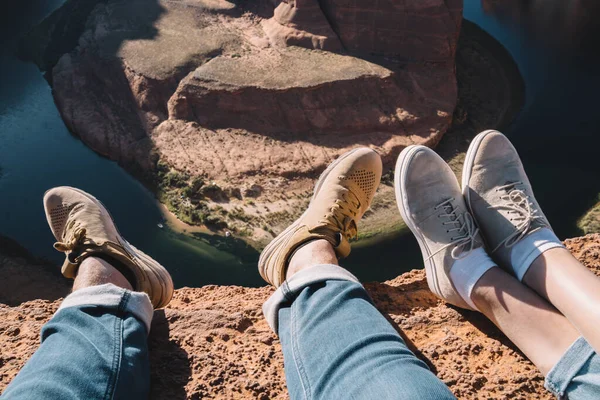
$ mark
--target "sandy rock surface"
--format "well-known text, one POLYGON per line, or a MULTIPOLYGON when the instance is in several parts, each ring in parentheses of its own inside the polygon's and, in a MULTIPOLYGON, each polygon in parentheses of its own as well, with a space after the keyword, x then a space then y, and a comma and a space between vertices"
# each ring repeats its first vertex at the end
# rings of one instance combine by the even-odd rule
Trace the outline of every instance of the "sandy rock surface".
MULTIPOLYGON (((163 399, 194 398, 236 398, 287 399, 281 349, 278 339, 271 332, 262 316, 261 305, 274 289, 267 287, 255 288, 206 286, 201 288, 177 290, 173 300, 166 310, 156 311, 149 342, 151 354, 152 398, 163 399)), ((415 270, 387 282, 366 285, 380 311, 393 323, 414 350, 451 389, 459 398, 526 399, 534 398, 551 399, 552 395, 543 388, 543 377, 531 363, 488 321, 478 313, 458 310, 441 302, 428 290, 423 271, 415 270)), ((43 293, 47 300, 25 300, 25 294, 30 299, 38 298, 40 287, 47 287, 52 278, 44 272, 36 278, 36 272, 49 266, 35 265, 25 258, 1 256, 0 261, 1 293, 15 293, 17 301, 4 297, 0 309, 0 391, 6 386, 38 346, 40 329, 58 307, 58 296, 64 295, 66 287, 59 280, 53 291, 43 293), (26 282, 27 292, 10 290, 16 270, 24 271, 29 280, 20 275, 20 283, 26 282)), ((596 273, 600 273, 600 234, 567 240, 567 246, 582 262, 596 273)))
POLYGON ((453 1, 450 8, 444 0, 416 1, 355 2, 351 7, 340 1, 285 0, 276 7, 269 1, 246 3, 211 0, 146 2, 111 0, 93 9, 76 48, 62 57, 52 71, 54 94, 66 124, 94 149, 126 164, 149 170, 158 156, 179 170, 224 184, 243 181, 266 184, 270 179, 299 177, 322 170, 326 164, 349 148, 368 143, 386 156, 412 143, 436 144, 449 126, 457 97, 454 57, 460 29, 462 1, 453 1), (270 36, 264 24, 272 20, 289 27, 340 41, 337 52, 319 51, 333 46, 314 46, 310 43, 282 43, 270 36), (398 58, 402 64, 389 62, 398 58), (383 15, 390 20, 379 21, 383 15))
POLYGON ((113 0, 83 3, 69 0, 31 34, 31 47, 40 47, 31 58, 48 70, 54 96, 66 125, 91 148, 119 163, 150 186, 158 186, 165 192, 191 184, 196 177, 219 188, 224 195, 188 197, 172 191, 170 200, 161 197, 182 219, 197 225, 206 222, 196 211, 214 215, 217 207, 225 208, 230 216, 237 206, 256 217, 247 203, 252 202, 261 205, 261 216, 274 214, 267 224, 241 224, 244 236, 259 240, 272 237, 264 226, 277 225, 278 218, 288 218, 279 207, 280 200, 291 198, 286 211, 302 207, 319 173, 338 156, 359 145, 372 147, 381 154, 387 167, 391 167, 396 155, 409 144, 436 145, 450 126, 457 101, 455 55, 461 26, 462 0, 353 1, 327 0, 261 0, 249 2, 218 0, 113 0), (165 169, 185 175, 185 182, 165 186, 159 172, 165 169), (254 197, 244 195, 252 186, 261 188, 254 197))

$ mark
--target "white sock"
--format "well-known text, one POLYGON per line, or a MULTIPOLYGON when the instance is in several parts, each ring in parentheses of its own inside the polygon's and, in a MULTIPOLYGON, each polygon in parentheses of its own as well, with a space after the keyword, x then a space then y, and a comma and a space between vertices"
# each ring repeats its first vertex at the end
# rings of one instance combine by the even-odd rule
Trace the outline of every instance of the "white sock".
POLYGON ((565 247, 550 228, 543 228, 528 235, 513 246, 511 253, 511 263, 513 271, 518 280, 521 282, 525 274, 535 259, 550 248, 565 247))
POLYGON ((479 310, 471 299, 471 294, 475 285, 486 271, 497 265, 489 256, 485 250, 481 247, 474 250, 464 257, 455 261, 450 270, 450 277, 456 289, 460 295, 474 310, 479 310))

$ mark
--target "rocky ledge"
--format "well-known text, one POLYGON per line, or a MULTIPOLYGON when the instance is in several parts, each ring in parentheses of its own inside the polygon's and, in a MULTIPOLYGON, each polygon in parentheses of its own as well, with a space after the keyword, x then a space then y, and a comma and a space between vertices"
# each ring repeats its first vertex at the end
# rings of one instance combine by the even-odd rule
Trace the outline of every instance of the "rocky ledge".
MULTIPOLYGON (((206 286, 201 288, 185 288, 177 290, 169 308, 155 312, 149 343, 151 355, 152 398, 161 399, 186 398, 236 398, 287 399, 280 343, 268 327, 262 315, 261 305, 274 290, 269 287, 257 288, 206 286)), ((414 270, 385 283, 371 283, 366 286, 379 309, 401 333, 409 345, 451 389, 461 399, 527 399, 531 398, 552 399, 552 395, 543 388, 543 377, 532 363, 490 322, 478 313, 456 309, 441 302, 428 290, 424 271, 414 270)), ((58 277, 55 268, 32 259, 22 252, 7 254, 0 241, 0 307, 0 392, 6 386, 38 346, 40 328, 52 316, 68 289, 64 280, 58 277)), ((566 245, 575 256, 600 276, 600 235, 595 234, 566 241, 566 245)))
POLYGON ((368 145, 381 153, 388 168, 401 149, 410 144, 436 145, 450 126, 457 102, 455 58, 462 19, 462 0, 355 1, 333 0, 261 0, 249 2, 218 0, 98 0, 82 1, 69 0, 23 39, 22 56, 35 60, 47 74, 57 105, 68 128, 94 150, 113 159, 157 190, 160 200, 187 223, 225 229, 265 243, 306 204, 315 178, 337 156, 357 145, 368 145))

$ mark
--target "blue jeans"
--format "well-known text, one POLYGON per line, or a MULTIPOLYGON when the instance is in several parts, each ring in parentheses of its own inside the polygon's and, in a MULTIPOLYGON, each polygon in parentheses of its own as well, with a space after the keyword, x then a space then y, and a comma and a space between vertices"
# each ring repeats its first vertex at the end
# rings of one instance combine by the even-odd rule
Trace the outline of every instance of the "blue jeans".
MULTIPOLYGON (((448 388, 429 371, 424 363, 415 357, 395 330, 372 304, 365 290, 351 274, 337 266, 320 266, 299 272, 289 281, 285 282, 265 304, 264 311, 270 325, 279 333, 283 350, 288 389, 292 399, 439 399, 454 398, 448 388)), ((153 313, 149 298, 144 294, 131 292, 108 284, 79 290, 67 297, 55 315, 42 329, 42 345, 2 394, 2 399, 143 399, 148 397, 150 385, 147 337, 153 313)), ((558 396, 567 396, 572 400, 599 399, 600 381, 600 359, 585 340, 580 338, 571 347, 548 375, 545 386, 558 396)))
MULTIPOLYGON (((282 285, 265 304, 263 310, 271 327, 279 334, 283 350, 287 384, 291 399, 441 399, 454 398, 448 388, 409 350, 401 337, 386 319, 374 306, 365 290, 355 277, 342 268, 332 265, 321 265, 300 271, 282 285)), ((545 386, 559 398, 575 400, 600 399, 600 358, 583 338, 579 338, 569 349, 547 376, 545 386)))
POLYGON ((43 328, 41 334, 42 344, 2 394, 1 399, 77 400, 84 399, 148 399, 150 384, 150 374, 147 337, 153 312, 148 295, 128 291, 109 284, 78 290, 67 297, 57 312, 43 328))

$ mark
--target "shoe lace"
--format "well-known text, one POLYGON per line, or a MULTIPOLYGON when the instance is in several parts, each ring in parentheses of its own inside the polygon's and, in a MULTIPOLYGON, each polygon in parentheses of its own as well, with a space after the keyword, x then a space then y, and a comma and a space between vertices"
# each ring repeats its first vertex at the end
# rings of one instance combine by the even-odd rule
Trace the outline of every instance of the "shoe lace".
POLYGON ((521 240, 529 232, 532 225, 536 222, 543 226, 547 226, 543 217, 539 215, 539 211, 530 200, 530 198, 523 189, 519 188, 524 182, 517 181, 498 187, 496 191, 506 191, 506 193, 500 197, 504 202, 500 204, 487 207, 491 209, 501 209, 508 210, 508 214, 515 214, 510 220, 517 229, 500 243, 493 251, 494 253, 503 245, 509 248, 513 246, 521 240))
POLYGON ((77 248, 86 241, 86 229, 80 226, 74 221, 68 221, 65 230, 69 232, 67 237, 63 238, 63 241, 58 241, 54 243, 54 248, 59 251, 64 252, 71 252, 77 248))
POLYGON ((447 233, 453 232, 457 232, 458 235, 450 238, 450 242, 439 249, 427 258, 428 260, 440 252, 450 247, 454 246, 451 252, 452 258, 456 260, 466 257, 475 247, 476 238, 479 231, 474 222, 473 218, 469 212, 457 213, 457 208, 454 202, 455 198, 450 198, 435 206, 433 210, 443 209, 445 213, 438 215, 438 218, 443 218, 448 219, 441 224, 445 226, 451 226, 447 229, 447 233))
POLYGON ((339 199, 336 200, 330 210, 320 222, 320 223, 334 228, 334 230, 338 231, 342 234, 349 240, 356 237, 358 232, 355 220, 361 205, 360 201, 356 195, 352 191, 346 190, 339 199))

